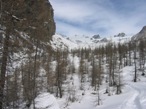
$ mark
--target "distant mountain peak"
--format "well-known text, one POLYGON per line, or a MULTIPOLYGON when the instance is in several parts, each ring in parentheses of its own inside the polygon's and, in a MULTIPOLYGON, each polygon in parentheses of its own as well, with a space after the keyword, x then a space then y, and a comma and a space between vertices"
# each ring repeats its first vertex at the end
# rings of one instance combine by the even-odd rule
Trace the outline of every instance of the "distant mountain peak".
POLYGON ((145 25, 139 33, 146 33, 146 27, 145 25))
POLYGON ((137 40, 146 39, 146 26, 144 26, 141 31, 132 37, 132 40, 137 40))
POLYGON ((122 33, 117 34, 119 35, 114 35, 114 37, 125 37, 126 35, 126 34, 122 32, 122 33))

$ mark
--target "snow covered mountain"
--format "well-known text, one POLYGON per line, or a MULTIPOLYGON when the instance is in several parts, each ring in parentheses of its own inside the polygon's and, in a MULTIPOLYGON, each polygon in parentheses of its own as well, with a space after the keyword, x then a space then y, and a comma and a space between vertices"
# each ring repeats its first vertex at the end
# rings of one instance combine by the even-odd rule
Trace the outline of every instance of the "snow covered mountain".
POLYGON ((120 34, 109 37, 104 37, 104 38, 99 36, 99 35, 90 36, 82 35, 83 36, 76 35, 69 37, 59 34, 55 34, 53 37, 52 41, 51 42, 52 47, 55 49, 55 48, 70 49, 85 48, 93 48, 103 45, 105 45, 110 42, 113 43, 122 43, 127 42, 131 40, 131 36, 129 36, 124 33, 118 33, 120 34))

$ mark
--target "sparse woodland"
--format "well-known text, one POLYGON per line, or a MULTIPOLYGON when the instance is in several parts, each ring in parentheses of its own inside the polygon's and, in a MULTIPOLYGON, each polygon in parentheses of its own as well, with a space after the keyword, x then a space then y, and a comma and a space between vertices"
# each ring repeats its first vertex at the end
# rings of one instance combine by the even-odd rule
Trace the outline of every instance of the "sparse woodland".
POLYGON ((67 102, 73 102, 77 100, 76 93, 73 76, 76 75, 79 79, 79 86, 83 96, 84 96, 84 89, 85 91, 87 82, 96 93, 98 98, 97 103, 99 105, 101 104, 100 93, 99 93, 101 85, 106 84, 107 86, 105 93, 112 97, 113 93, 117 94, 121 94, 123 85, 124 85, 122 81, 121 69, 126 66, 130 66, 134 65, 135 67, 133 74, 133 82, 139 82, 138 74, 145 76, 146 44, 146 39, 139 40, 135 41, 133 40, 129 42, 116 44, 109 42, 108 44, 94 48, 82 48, 70 50, 66 49, 62 50, 58 49, 52 49, 49 43, 51 37, 55 32, 55 24, 53 18, 53 10, 49 2, 46 6, 45 1, 41 2, 38 0, 35 3, 34 0, 19 0, 1 0, 1 12, 0 35, 0 109, 12 109, 29 108, 32 104, 34 109, 35 109, 35 105, 34 100, 38 94, 44 92, 48 92, 55 95, 56 97, 61 98, 67 95, 67 102), (47 12, 40 14, 39 13, 44 10, 47 10, 50 12, 46 15, 47 12), (37 12, 35 6, 38 5, 41 7, 37 12), (47 9, 42 8, 45 4, 46 7, 47 9), (32 5, 31 9, 29 5, 32 5), (113 87, 115 90, 111 90, 113 87))

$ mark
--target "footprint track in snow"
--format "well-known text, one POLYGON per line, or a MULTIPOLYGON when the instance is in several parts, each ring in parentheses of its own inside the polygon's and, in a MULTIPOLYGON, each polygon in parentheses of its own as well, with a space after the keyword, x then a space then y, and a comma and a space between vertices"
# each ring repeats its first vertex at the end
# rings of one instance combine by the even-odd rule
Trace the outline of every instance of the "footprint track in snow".
POLYGON ((133 84, 128 84, 129 89, 130 88, 129 92, 130 90, 130 94, 127 98, 121 105, 119 108, 120 109, 143 109, 141 105, 141 101, 139 97, 140 97, 141 93, 139 89, 138 89, 134 86, 133 85, 135 84, 131 83, 133 84))

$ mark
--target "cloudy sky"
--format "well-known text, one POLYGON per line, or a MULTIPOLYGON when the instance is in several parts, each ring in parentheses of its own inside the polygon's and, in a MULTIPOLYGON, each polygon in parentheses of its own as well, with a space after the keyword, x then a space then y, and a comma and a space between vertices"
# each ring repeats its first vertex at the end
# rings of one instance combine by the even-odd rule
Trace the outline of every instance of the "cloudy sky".
POLYGON ((100 34, 100 35, 105 37, 107 36, 111 36, 119 33, 120 32, 124 32, 127 34, 134 34, 140 31, 145 24, 146 26, 146 0, 50 0, 51 3, 54 9, 55 20, 57 28, 56 32, 62 34, 69 36, 72 36, 76 34, 79 35, 89 35, 91 36, 96 34, 100 34))

